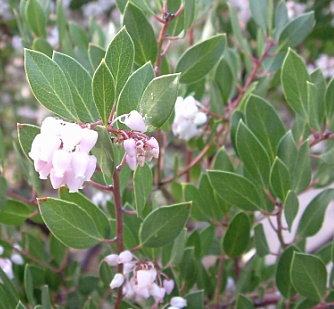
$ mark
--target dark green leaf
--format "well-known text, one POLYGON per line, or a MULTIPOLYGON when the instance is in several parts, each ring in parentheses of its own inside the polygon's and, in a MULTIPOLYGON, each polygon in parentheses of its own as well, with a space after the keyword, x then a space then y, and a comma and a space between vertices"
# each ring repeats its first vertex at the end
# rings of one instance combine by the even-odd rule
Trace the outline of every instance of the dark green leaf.
POLYGON ((2 224, 11 225, 18 225, 24 222, 29 216, 31 212, 31 210, 24 204, 18 201, 17 201, 9 199, 7 201, 6 208, 4 211, 0 210, 0 221, 2 224))
POLYGON ((25 68, 28 80, 33 93, 37 100, 44 106, 56 114, 69 120, 78 120, 78 118, 74 105, 70 89, 65 75, 58 65, 47 56, 42 53, 25 49, 25 68))
POLYGON ((93 100, 92 94, 92 90, 91 86, 92 80, 87 70, 78 62, 74 59, 64 54, 58 52, 54 52, 53 56, 53 60, 56 62, 66 75, 73 99, 74 105, 78 115, 79 119, 83 122, 94 122, 98 120, 99 116, 97 109, 93 100))
POLYGON ((99 242, 99 236, 97 228, 91 217, 89 216, 87 212, 83 210, 76 204, 61 200, 52 198, 43 198, 38 200, 39 207, 43 220, 49 229, 61 242, 70 247, 78 249, 82 249, 89 248, 95 245, 99 242))
POLYGON ((67 247, 62 243, 55 237, 52 235, 50 238, 49 243, 49 247, 50 253, 53 258, 58 265, 60 266, 66 256, 67 247))
POLYGON ((275 15, 275 38, 278 38, 281 32, 289 21, 287 7, 285 1, 281 0, 278 4, 276 8, 275 15))
POLYGON ((31 272, 28 264, 25 265, 24 278, 24 285, 25 293, 30 305, 33 306, 34 304, 34 297, 33 293, 34 291, 33 280, 31 272))
POLYGON ((307 83, 307 109, 309 126, 316 131, 320 131, 319 120, 319 116, 318 109, 319 111, 318 100, 318 90, 316 85, 312 83, 308 82, 307 83))
POLYGON ((309 204, 303 214, 300 220, 297 232, 297 236, 302 237, 309 237, 315 235, 320 229, 322 225, 324 218, 325 213, 328 205, 334 198, 334 189, 326 189, 316 196, 309 204))
POLYGON ((334 78, 332 78, 329 83, 326 90, 325 102, 326 114, 327 120, 328 122, 331 118, 334 112, 334 103, 333 105, 334 97, 334 78))
POLYGON ((210 180, 211 185, 221 198, 227 202, 237 207, 247 211, 255 211, 261 209, 261 199, 256 187, 253 183, 244 177, 240 175, 228 172, 214 171, 208 171, 208 175, 210 180))
POLYGON ((235 76, 233 73, 232 64, 228 61, 227 57, 224 56, 219 63, 216 69, 215 74, 215 81, 217 82, 220 92, 221 96, 225 105, 227 103, 234 89, 236 80, 235 76))
POLYGON ((102 48, 96 45, 90 43, 88 49, 88 55, 91 66, 94 72, 97 69, 102 60, 105 56, 106 51, 102 48))
POLYGON ((236 305, 236 309, 253 309, 255 308, 252 301, 248 298, 245 296, 241 294, 239 294, 237 300, 236 305))
POLYGON ((123 88, 127 80, 131 73, 132 68, 134 59, 134 45, 132 40, 130 36, 124 26, 116 35, 111 42, 108 47, 106 52, 105 61, 112 74, 114 78, 115 85, 116 99, 123 88))
POLYGON ((53 48, 48 41, 42 38, 35 38, 33 42, 32 47, 35 51, 38 51, 43 53, 49 57, 52 58, 53 48))
POLYGON ((8 278, 6 274, 0 266, 0 279, 2 282, 2 284, 0 284, 1 287, 3 283, 7 295, 9 296, 8 299, 8 304, 11 304, 11 307, 8 308, 10 308, 15 306, 19 300, 19 295, 17 290, 12 281, 8 278))
POLYGON ((1 210, 3 211, 5 210, 7 203, 7 191, 8 187, 6 179, 1 175, 0 176, 0 212, 1 210))
POLYGON ((177 96, 179 81, 179 74, 171 74, 155 78, 149 83, 144 92, 139 103, 138 110, 145 120, 149 132, 155 131, 161 127, 167 120, 173 112, 175 103, 177 96))
POLYGON ((225 147, 222 147, 216 154, 214 158, 213 165, 213 169, 218 170, 230 172, 234 172, 234 168, 231 159, 226 150, 225 147))
POLYGON ((288 226, 289 231, 291 231, 292 225, 295 219, 298 212, 299 206, 299 201, 297 196, 295 192, 293 191, 289 191, 287 195, 286 199, 284 203, 284 212, 285 216, 288 226))
POLYGON ((96 70, 93 77, 92 82, 93 96, 95 104, 102 119, 104 125, 106 126, 109 120, 110 114, 115 101, 115 82, 113 77, 103 58, 99 66, 96 70))
POLYGON ((162 247, 167 245, 173 241, 179 234, 183 229, 189 217, 191 205, 191 203, 183 203, 179 204, 157 208, 146 217, 141 227, 140 232, 140 239, 142 246, 149 247, 162 247))
POLYGON ((240 212, 233 218, 228 227, 223 240, 223 244, 224 252, 231 258, 240 256, 246 249, 248 245, 250 238, 250 233, 251 225, 249 217, 243 212, 240 212))
POLYGON ((292 171, 295 165, 297 154, 298 156, 298 150, 291 131, 288 131, 281 140, 278 146, 277 152, 278 156, 288 168, 289 171, 292 171))
POLYGON ((261 257, 263 257, 269 254, 270 252, 269 246, 268 245, 266 236, 264 232, 264 229, 262 224, 257 224, 254 228, 254 239, 256 250, 257 255, 261 257))
POLYGON ((295 163, 291 172, 292 178, 293 179, 292 183, 292 187, 297 194, 307 188, 311 181, 312 177, 312 170, 310 157, 310 153, 309 140, 306 140, 301 146, 295 159, 295 163))
POLYGON ((192 309, 202 309, 204 305, 204 292, 205 291, 202 290, 198 291, 188 294, 184 297, 187 301, 187 307, 185 308, 192 309))
POLYGON ((49 288, 47 285, 44 285, 42 288, 42 308, 45 309, 51 309, 51 304, 49 288))
POLYGON ((287 167, 283 162, 282 160, 277 157, 276 157, 271 168, 270 177, 270 185, 272 189, 275 194, 282 202, 286 200, 285 199, 287 195, 291 185, 290 180, 290 175, 289 171, 287 167))
POLYGON ((177 72, 181 72, 180 83, 194 83, 198 81, 211 71, 214 66, 219 60, 223 55, 225 49, 226 43, 226 35, 216 35, 205 41, 199 43, 191 47, 182 55, 177 64, 175 71, 177 72))
POLYGON ((320 302, 322 301, 326 293, 327 276, 327 272, 325 264, 321 261, 318 257, 298 252, 294 252, 292 261, 291 270, 291 279, 294 287, 300 294, 304 296, 308 299, 320 302))
POLYGON ((152 189, 152 187, 153 179, 151 170, 147 163, 144 163, 146 164, 142 167, 138 165, 134 173, 133 177, 134 195, 136 208, 137 212, 137 216, 142 216, 143 211, 146 203, 147 202, 152 189))
POLYGON ((187 233, 187 229, 185 227, 180 233, 175 240, 173 244, 172 249, 170 260, 170 262, 172 265, 176 265, 181 263, 183 256, 185 248, 186 242, 187 233))
POLYGON ((0 127, 0 164, 2 169, 4 169, 5 162, 6 158, 6 152, 4 136, 2 130, 1 125, 0 127))
POLYGON ((131 37, 133 41, 135 49, 135 56, 134 61, 140 66, 145 64, 146 62, 151 61, 152 64, 155 63, 157 57, 158 51, 157 41, 152 27, 146 17, 140 9, 135 6, 132 2, 128 2, 125 9, 123 19, 123 25, 125 25, 127 30, 131 37))
POLYGON ((19 302, 15 308, 16 309, 27 309, 21 302, 20 300, 19 302))

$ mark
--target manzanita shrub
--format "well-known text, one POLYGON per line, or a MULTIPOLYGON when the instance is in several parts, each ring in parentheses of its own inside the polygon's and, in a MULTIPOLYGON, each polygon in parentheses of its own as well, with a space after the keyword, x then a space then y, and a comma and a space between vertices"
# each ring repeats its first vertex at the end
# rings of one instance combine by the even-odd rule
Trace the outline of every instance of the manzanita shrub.
POLYGON ((19 167, 26 180, 25 191, 12 190, 6 153, 9 149, 5 134, 0 135, 1 174, 0 179, 0 309, 49 308, 123 308, 217 308, 265 308, 270 305, 276 308, 328 308, 334 306, 333 275, 334 247, 330 241, 318 246, 318 251, 309 252, 306 246, 308 238, 317 234, 321 229, 327 207, 334 198, 334 190, 330 187, 334 181, 334 80, 327 80, 320 68, 309 69, 306 64, 320 45, 313 31, 316 21, 313 8, 317 10, 319 17, 330 1, 316 1, 301 12, 297 10, 299 3, 269 0, 248 0, 237 8, 234 1, 184 0, 118 0, 103 18, 77 22, 67 19, 67 12, 61 0, 23 0, 11 3, 24 50, 24 68, 33 96, 50 112, 40 124, 17 124, 19 148, 14 142, 19 167), (300 194, 318 188, 317 194, 303 211, 299 211, 300 194), (48 40, 49 27, 57 27, 58 43, 53 47, 48 40), (280 246, 272 248, 273 236, 280 246), (117 31, 110 38, 112 24, 117 31), (110 24, 110 16, 120 19, 110 24), (287 240, 287 231, 294 236, 287 240))

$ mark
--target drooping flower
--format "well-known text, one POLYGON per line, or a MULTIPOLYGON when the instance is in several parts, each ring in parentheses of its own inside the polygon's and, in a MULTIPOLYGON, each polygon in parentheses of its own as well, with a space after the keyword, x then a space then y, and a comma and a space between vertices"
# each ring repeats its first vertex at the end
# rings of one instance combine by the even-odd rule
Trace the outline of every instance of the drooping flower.
POLYGON ((48 117, 42 122, 41 129, 41 133, 37 135, 33 141, 29 155, 34 161, 34 166, 41 179, 46 179, 50 175, 51 184, 55 190, 64 185, 68 186, 71 192, 77 192, 82 186, 85 181, 89 181, 95 171, 97 161, 95 156, 89 154, 90 150, 94 147, 98 137, 98 132, 91 130, 82 128, 77 124, 66 122, 52 117, 48 117))
POLYGON ((120 287, 124 283, 125 279, 123 274, 119 273, 116 273, 113 279, 110 284, 110 288, 112 289, 120 287))
POLYGON ((124 121, 120 121, 127 126, 132 130, 138 131, 143 133, 147 131, 147 127, 144 120, 142 116, 138 111, 134 110, 129 113, 130 114, 125 115, 125 117, 124 121))
POLYGON ((200 111, 197 106, 194 97, 190 96, 184 99, 182 97, 178 97, 175 104, 175 116, 174 121, 172 126, 173 134, 181 139, 185 140, 189 140, 197 135, 203 131, 197 127, 204 124, 207 120, 206 114, 200 111))
POLYGON ((178 297, 172 297, 170 303, 172 307, 181 308, 183 308, 187 306, 187 300, 181 297, 177 296, 178 297))

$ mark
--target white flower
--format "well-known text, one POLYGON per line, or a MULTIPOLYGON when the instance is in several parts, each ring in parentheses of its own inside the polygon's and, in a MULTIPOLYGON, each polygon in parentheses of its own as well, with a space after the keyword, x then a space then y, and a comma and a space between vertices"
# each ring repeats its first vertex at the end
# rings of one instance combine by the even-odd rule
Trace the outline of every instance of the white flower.
POLYGON ((182 97, 178 97, 175 104, 175 116, 172 128, 174 135, 179 137, 180 139, 189 140, 200 133, 202 131, 196 127, 203 125, 207 121, 207 117, 205 113, 199 111, 195 99, 191 96, 186 97, 188 98, 183 99, 182 97))
POLYGON ((122 122, 132 130, 138 131, 143 133, 147 131, 147 127, 145 123, 143 118, 139 112, 135 110, 134 110, 129 113, 129 114, 125 116, 125 120, 123 121, 122 122))
POLYGON ((152 283, 149 289, 149 292, 152 297, 158 302, 162 302, 166 292, 164 288, 160 287, 155 283, 152 283))
POLYGON ((4 252, 4 247, 0 245, 0 254, 1 256, 4 252))
POLYGON ((107 256, 104 259, 104 261, 106 261, 108 265, 113 266, 117 266, 118 264, 118 257, 120 257, 116 254, 111 254, 107 256))
POLYGON ((123 274, 119 273, 116 273, 113 279, 110 284, 110 288, 112 289, 120 287, 124 283, 125 279, 123 274))
MULTIPOLYGON (((6 274, 9 279, 13 279, 14 277, 12 266, 12 263, 10 259, 6 258, 0 258, 0 268, 2 268, 3 272, 6 274)), ((1 283, 1 279, 0 281, 1 283)))
POLYGON ((119 254, 118 261, 119 264, 124 263, 122 264, 127 263, 128 263, 132 260, 133 256, 131 252, 129 250, 125 250, 127 251, 124 251, 119 254))
POLYGON ((172 307, 180 308, 183 308, 187 306, 187 302, 186 299, 185 299, 181 297, 172 297, 170 303, 172 307))
POLYGON ((24 261, 21 255, 17 253, 13 253, 10 258, 13 263, 17 265, 23 265, 24 263, 24 261))
POLYGON ((167 279, 163 281, 163 286, 165 289, 167 294, 169 295, 172 291, 174 288, 174 280, 170 279, 167 279))
POLYGON ((157 271, 155 269, 152 269, 148 270, 141 270, 137 271, 136 275, 137 281, 137 285, 139 289, 148 288, 155 280, 157 275, 157 271))

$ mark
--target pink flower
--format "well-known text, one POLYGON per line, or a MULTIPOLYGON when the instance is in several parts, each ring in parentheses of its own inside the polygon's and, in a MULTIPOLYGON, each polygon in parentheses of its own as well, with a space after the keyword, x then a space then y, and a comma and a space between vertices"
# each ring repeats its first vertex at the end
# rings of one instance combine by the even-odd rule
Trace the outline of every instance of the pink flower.
POLYGON ((138 131, 143 133, 147 131, 147 127, 145 123, 143 118, 139 112, 135 110, 133 110, 126 116, 124 122, 122 122, 132 130, 138 131))
POLYGON ((110 288, 112 289, 120 287, 124 283, 125 279, 123 274, 119 273, 116 273, 113 279, 110 284, 110 288))

